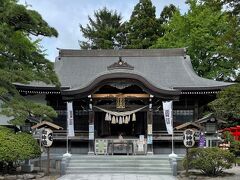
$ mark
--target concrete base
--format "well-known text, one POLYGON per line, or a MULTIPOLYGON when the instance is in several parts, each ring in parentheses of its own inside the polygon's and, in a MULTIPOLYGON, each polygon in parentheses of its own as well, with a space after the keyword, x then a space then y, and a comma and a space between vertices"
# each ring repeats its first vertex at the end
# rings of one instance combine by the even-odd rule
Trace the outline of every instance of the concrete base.
POLYGON ((176 158, 172 158, 171 160, 170 158, 170 161, 172 169, 172 174, 173 176, 177 176, 177 163, 176 158))
POLYGON ((28 173, 33 171, 34 169, 34 168, 33 164, 25 164, 21 166, 21 170, 24 172, 27 172, 28 173))
POLYGON ((94 155, 96 154, 92 151, 90 151, 89 150, 88 155, 94 155))
POLYGON ((147 154, 148 155, 153 155, 153 152, 152 151, 148 151, 147 154))
POLYGON ((72 154, 71 154, 67 152, 68 153, 63 154, 63 157, 70 158, 71 158, 72 154))
POLYGON ((175 158, 175 159, 179 156, 173 152, 170 154, 169 153, 169 158, 173 158, 171 159, 175 158))

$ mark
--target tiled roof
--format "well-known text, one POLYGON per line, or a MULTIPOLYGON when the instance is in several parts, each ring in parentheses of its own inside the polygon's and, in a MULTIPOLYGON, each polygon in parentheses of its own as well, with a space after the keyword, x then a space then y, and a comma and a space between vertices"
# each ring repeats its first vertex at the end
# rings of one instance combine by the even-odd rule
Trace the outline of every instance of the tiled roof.
POLYGON ((65 91, 75 91, 83 89, 93 84, 98 79, 104 80, 104 78, 110 78, 111 76, 115 78, 126 78, 131 75, 137 79, 142 78, 145 82, 150 84, 157 89, 171 92, 175 92, 183 90, 216 90, 232 84, 203 78, 198 76, 194 71, 191 64, 190 57, 185 55, 185 49, 143 49, 145 50, 135 49, 131 50, 60 50, 59 60, 56 60, 55 65, 55 69, 62 85, 66 87, 70 87, 70 89, 65 91), (109 69, 108 67, 119 62, 119 57, 121 57, 122 61, 133 68, 130 69, 124 68, 109 69))

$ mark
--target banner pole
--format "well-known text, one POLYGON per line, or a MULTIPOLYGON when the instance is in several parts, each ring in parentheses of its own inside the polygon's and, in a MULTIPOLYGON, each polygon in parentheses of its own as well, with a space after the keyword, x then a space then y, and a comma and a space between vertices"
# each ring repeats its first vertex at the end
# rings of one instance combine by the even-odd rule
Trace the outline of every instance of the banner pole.
POLYGON ((66 144, 66 152, 68 155, 68 131, 69 131, 67 127, 67 131, 66 144))
POLYGON ((68 144, 69 136, 68 138, 69 135, 69 121, 68 123, 69 119, 69 116, 68 118, 69 114, 68 109, 69 111, 68 106, 68 101, 67 103, 67 119, 66 123, 67 121, 66 125, 67 124, 66 128, 67 126, 67 130, 66 143, 66 152, 67 153, 63 154, 63 158, 64 157, 70 158, 72 156, 68 151, 69 142, 68 144))
POLYGON ((174 135, 174 130, 172 130, 172 154, 174 154, 174 139, 173 141, 174 135))
POLYGON ((169 158, 173 158, 171 159, 177 158, 177 154, 174 153, 174 133, 173 118, 173 103, 171 100, 171 120, 172 128, 171 126, 172 130, 172 152, 173 153, 169 154, 169 158))

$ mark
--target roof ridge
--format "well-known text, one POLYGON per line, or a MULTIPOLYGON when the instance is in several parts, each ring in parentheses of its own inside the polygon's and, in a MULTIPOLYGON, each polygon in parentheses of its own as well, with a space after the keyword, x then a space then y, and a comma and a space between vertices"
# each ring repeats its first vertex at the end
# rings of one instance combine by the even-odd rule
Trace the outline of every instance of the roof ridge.
POLYGON ((179 56, 186 56, 186 49, 184 48, 171 48, 167 49, 122 49, 118 50, 110 49, 100 49, 92 50, 64 49, 59 49, 59 55, 60 59, 62 57, 160 57, 179 56))

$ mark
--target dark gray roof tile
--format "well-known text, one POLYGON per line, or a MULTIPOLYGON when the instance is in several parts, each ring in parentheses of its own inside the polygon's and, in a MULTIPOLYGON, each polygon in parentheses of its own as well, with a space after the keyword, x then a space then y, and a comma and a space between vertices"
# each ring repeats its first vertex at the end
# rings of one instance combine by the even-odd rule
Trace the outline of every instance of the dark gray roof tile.
POLYGON ((172 91, 175 89, 186 90, 220 89, 229 85, 231 85, 231 83, 220 82, 199 77, 193 70, 189 56, 185 56, 185 52, 184 49, 152 49, 148 50, 143 50, 92 50, 61 50, 61 58, 55 62, 55 69, 63 86, 70 87, 70 90, 83 89, 90 85, 96 78, 113 73, 121 73, 134 74, 143 77, 150 83, 157 88, 172 91), (123 61, 134 67, 134 69, 118 69, 108 70, 108 67, 119 60, 119 56, 121 56, 123 61))

